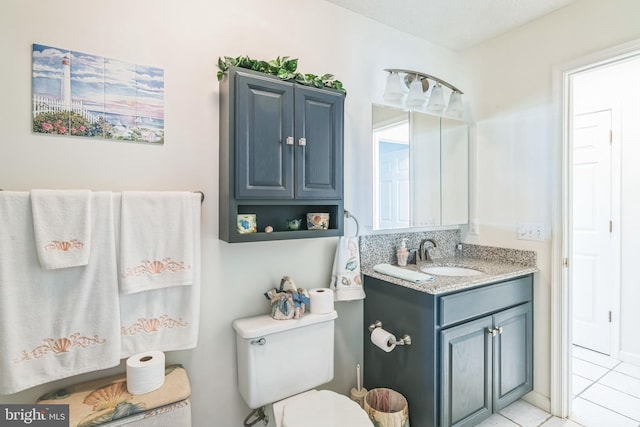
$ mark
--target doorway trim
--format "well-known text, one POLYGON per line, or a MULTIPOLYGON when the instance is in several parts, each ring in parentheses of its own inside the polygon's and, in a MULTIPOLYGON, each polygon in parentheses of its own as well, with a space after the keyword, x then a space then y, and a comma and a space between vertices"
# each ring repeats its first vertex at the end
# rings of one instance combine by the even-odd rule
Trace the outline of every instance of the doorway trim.
POLYGON ((552 414, 564 418, 570 415, 571 407, 571 304, 571 266, 567 264, 571 253, 571 243, 569 238, 571 229, 571 163, 572 159, 571 126, 570 79, 573 74, 631 58, 640 55, 640 39, 600 51, 553 67, 552 72, 553 77, 552 88, 554 104, 553 113, 554 120, 553 127, 558 149, 554 153, 554 184, 552 223, 551 302, 551 324, 550 397, 550 409, 552 414))

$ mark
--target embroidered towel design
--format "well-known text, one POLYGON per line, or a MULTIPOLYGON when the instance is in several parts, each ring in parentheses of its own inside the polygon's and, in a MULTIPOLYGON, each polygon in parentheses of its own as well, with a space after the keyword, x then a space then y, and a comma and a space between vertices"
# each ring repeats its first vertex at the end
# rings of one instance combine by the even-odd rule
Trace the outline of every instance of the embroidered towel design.
POLYGON ((141 192, 130 191, 122 193, 121 207, 120 286, 122 293, 127 294, 175 286, 191 285, 193 281, 194 239, 193 208, 191 201, 195 193, 187 192, 141 192))
POLYGON ((24 349, 21 357, 14 359, 14 363, 19 363, 30 360, 40 358, 48 354, 53 354, 66 353, 76 348, 86 348, 95 345, 101 345, 106 343, 106 339, 100 339, 96 334, 92 337, 82 336, 80 332, 76 332, 68 337, 55 338, 48 338, 44 339, 42 344, 28 351, 24 349))
POLYGON ((83 266, 88 264, 90 254, 91 238, 90 226, 91 216, 91 192, 87 190, 31 190, 31 204, 34 233, 38 258, 42 267, 47 270, 83 266))

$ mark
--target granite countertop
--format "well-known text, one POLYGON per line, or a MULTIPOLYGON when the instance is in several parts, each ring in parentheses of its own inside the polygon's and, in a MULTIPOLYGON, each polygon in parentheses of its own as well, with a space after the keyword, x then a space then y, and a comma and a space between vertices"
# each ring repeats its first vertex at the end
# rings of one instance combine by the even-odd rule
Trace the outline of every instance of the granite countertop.
POLYGON ((539 271, 535 265, 467 257, 436 258, 433 262, 423 262, 416 265, 409 265, 405 268, 417 271, 423 266, 451 266, 472 268, 483 272, 482 274, 471 276, 443 276, 432 274, 434 280, 421 283, 416 283, 375 272, 372 266, 363 268, 362 273, 369 276, 418 291, 433 294, 442 294, 471 288, 522 276, 539 271))

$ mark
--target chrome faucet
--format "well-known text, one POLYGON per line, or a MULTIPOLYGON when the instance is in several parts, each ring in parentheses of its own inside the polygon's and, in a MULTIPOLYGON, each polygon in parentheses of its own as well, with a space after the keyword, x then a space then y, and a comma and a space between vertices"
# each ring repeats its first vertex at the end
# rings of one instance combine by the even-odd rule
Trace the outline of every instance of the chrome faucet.
POLYGON ((430 249, 437 247, 436 242, 432 239, 423 239, 420 243, 418 254, 421 260, 423 260, 427 262, 433 262, 433 261, 430 255, 430 249), (430 243, 431 244, 430 248, 428 245, 426 245, 430 243))

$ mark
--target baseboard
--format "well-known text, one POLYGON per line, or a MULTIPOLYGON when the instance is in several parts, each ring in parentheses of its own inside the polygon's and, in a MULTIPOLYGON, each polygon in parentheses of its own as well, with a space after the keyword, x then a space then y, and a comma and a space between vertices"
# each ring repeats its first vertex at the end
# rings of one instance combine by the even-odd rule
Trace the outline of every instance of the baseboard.
POLYGON ((640 366, 640 355, 633 353, 622 351, 620 351, 619 355, 619 359, 624 362, 627 362, 637 366, 640 366))
POLYGON ((550 413, 550 398, 539 393, 535 391, 531 391, 522 398, 522 399, 531 404, 545 411, 546 412, 550 413))

